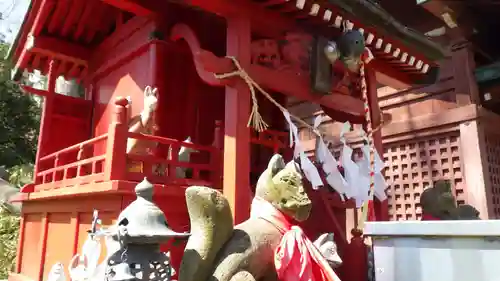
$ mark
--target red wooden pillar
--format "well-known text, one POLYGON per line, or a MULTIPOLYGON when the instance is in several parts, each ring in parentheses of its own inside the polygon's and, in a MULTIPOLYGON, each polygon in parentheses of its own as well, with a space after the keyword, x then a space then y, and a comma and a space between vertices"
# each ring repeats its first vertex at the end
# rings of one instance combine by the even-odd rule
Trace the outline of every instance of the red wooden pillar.
POLYGON ((128 102, 124 97, 114 100, 114 109, 113 120, 109 126, 106 153, 106 157, 104 169, 105 177, 106 180, 121 180, 125 179, 126 171, 126 162, 127 158, 126 155, 127 139, 128 127, 127 108, 128 102))
POLYGON ((154 43, 150 44, 149 51, 149 57, 150 61, 149 64, 150 68, 149 71, 151 79, 150 86, 153 88, 157 88, 160 93, 161 88, 158 88, 158 84, 161 80, 162 77, 166 77, 161 73, 165 70, 164 69, 159 67, 162 65, 162 61, 159 61, 161 56, 162 52, 161 46, 156 42, 152 42, 154 43))
MULTIPOLYGON (((381 111, 379 105, 377 93, 377 88, 376 71, 368 64, 365 70, 365 76, 367 85, 368 97, 369 104, 371 111, 372 128, 374 129, 380 125, 382 121, 381 118, 381 111)), ((378 221, 389 221, 388 200, 381 202, 375 198, 372 205, 373 209, 374 207, 375 219, 378 221)), ((383 150, 382 137, 381 130, 379 130, 373 134, 373 139, 375 147, 380 156, 383 157, 383 150)))
MULTIPOLYGON (((233 86, 226 86, 225 94, 224 155, 223 180, 223 191, 230 204, 233 213, 233 217, 236 224, 248 219, 251 200, 248 190, 250 187, 249 173, 250 169, 250 131, 247 127, 247 122, 249 117, 251 96, 248 87, 241 78, 233 86)), ((245 18, 227 18, 227 55, 236 57, 239 61, 244 69, 250 65, 250 55, 251 29, 249 20, 245 18)))
POLYGON ((50 132, 53 109, 53 103, 55 92, 55 87, 57 76, 56 71, 58 67, 58 62, 52 59, 49 64, 48 77, 47 90, 47 94, 44 98, 41 117, 38 142, 38 147, 36 155, 34 173, 34 179, 36 182, 36 175, 38 174, 39 166, 38 168, 39 159, 44 156, 52 152, 49 147, 49 140, 50 132))
MULTIPOLYGON (((149 51, 150 63, 150 76, 151 78, 149 86, 153 88, 157 88, 158 105, 154 118, 157 125, 155 130, 160 130, 162 124, 159 123, 163 122, 157 116, 164 116, 165 109, 164 104, 164 100, 168 94, 166 91, 165 82, 166 77, 167 77, 165 60, 166 56, 166 46, 159 41, 161 40, 156 40, 155 42, 151 43, 149 51)), ((158 131, 152 133, 155 135, 158 135, 162 133, 158 131)), ((159 29, 159 24, 157 24, 157 29, 159 29)))

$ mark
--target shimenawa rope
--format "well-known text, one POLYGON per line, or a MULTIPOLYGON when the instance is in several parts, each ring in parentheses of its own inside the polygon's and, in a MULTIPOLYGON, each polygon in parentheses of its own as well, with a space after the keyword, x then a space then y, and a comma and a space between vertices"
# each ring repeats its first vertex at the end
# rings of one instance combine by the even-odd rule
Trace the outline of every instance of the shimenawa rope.
MULTIPOLYGON (((279 103, 266 91, 251 78, 247 72, 243 69, 238 61, 235 57, 229 56, 227 58, 231 59, 237 70, 228 73, 218 74, 214 74, 217 79, 224 79, 238 76, 243 79, 248 86, 252 97, 252 109, 247 125, 248 127, 252 126, 256 131, 261 132, 265 130, 270 126, 266 123, 258 111, 258 102, 256 96, 256 89, 262 93, 268 100, 276 106, 282 111, 289 111, 279 103)), ((306 122, 300 118, 290 113, 290 115, 293 119, 319 136, 321 136, 319 132, 306 122)), ((380 130, 383 125, 382 121, 372 132, 380 130)))
MULTIPOLYGON (((232 56, 228 56, 227 58, 231 59, 237 70, 228 73, 218 74, 214 74, 217 79, 224 79, 238 76, 242 78, 248 86, 252 97, 252 110, 247 125, 248 127, 252 126, 256 131, 261 132, 267 129, 269 126, 263 119, 258 110, 258 103, 256 95, 256 89, 262 93, 268 100, 284 112, 288 112, 288 110, 280 104, 267 92, 251 78, 247 72, 243 69, 237 59, 232 56)), ((360 68, 361 89, 364 106, 365 120, 367 124, 367 141, 370 148, 370 176, 369 199, 362 204, 362 215, 358 223, 358 228, 362 230, 367 217, 369 201, 373 200, 374 190, 374 147, 372 139, 373 133, 374 133, 381 129, 384 124, 382 112, 381 115, 381 122, 376 128, 372 128, 370 107, 368 101, 366 80, 365 77, 365 63, 361 61, 360 68)), ((319 132, 306 122, 300 118, 291 114, 290 115, 293 119, 319 136, 321 136, 320 132, 319 132)))

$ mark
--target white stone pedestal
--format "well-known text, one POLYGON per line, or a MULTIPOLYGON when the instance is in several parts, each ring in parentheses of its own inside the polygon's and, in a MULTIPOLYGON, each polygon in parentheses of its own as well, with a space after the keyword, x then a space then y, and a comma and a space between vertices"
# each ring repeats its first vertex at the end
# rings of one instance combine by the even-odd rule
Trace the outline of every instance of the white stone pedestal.
POLYGON ((375 262, 375 269, 376 281, 500 281, 500 220, 475 221, 434 221, 372 222, 366 223, 364 233, 372 239, 375 262))

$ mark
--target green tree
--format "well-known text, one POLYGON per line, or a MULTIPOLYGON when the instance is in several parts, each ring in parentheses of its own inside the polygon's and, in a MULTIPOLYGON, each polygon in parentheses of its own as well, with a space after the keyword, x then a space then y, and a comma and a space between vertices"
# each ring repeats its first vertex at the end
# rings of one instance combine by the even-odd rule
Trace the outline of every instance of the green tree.
POLYGON ((12 68, 10 62, 3 60, 9 47, 5 44, 1 44, 0 47, 0 166, 4 166, 8 168, 19 165, 33 164, 35 158, 36 152, 39 123, 40 109, 38 104, 32 95, 25 93, 15 82, 10 80, 10 73, 12 68))
POLYGON ((0 205, 0 279, 7 279, 9 272, 13 271, 16 257, 20 217, 14 214, 13 214, 7 209, 0 205))
MULTIPOLYGON (((13 184, 19 187, 31 180, 32 176, 32 172, 36 151, 39 123, 39 119, 40 108, 33 96, 23 92, 21 88, 9 78, 12 67, 11 63, 4 59, 7 53, 9 46, 5 44, 0 44, 0 166, 5 166, 9 174, 9 180, 13 181, 13 184)), ((12 271, 16 256, 17 240, 19 229, 19 216, 11 212, 3 202, 0 202, 0 279, 7 279, 9 271, 12 271)))
POLYGON ((18 188, 20 188, 27 184, 31 183, 33 181, 34 165, 30 163, 26 164, 23 164, 14 166, 7 170, 8 174, 8 178, 7 179, 10 184, 18 188))

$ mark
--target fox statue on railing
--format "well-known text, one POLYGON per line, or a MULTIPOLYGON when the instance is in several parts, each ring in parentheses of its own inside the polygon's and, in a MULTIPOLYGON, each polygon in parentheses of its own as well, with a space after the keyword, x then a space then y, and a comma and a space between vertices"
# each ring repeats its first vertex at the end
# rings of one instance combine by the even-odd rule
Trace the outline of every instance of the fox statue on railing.
MULTIPOLYGON (((132 117, 129 123, 129 132, 147 134, 153 134, 155 129, 156 129, 155 114, 158 102, 157 93, 157 89, 147 86, 144 91, 144 107, 140 114, 132 117)), ((149 150, 153 148, 156 144, 152 142, 148 141, 129 138, 127 141, 127 154, 131 153, 136 154, 147 154, 149 150)), ((132 102, 129 98, 129 106, 131 106, 132 102)))
MULTIPOLYGON (((147 86, 144 91, 144 107, 140 114, 132 117, 129 123, 129 132, 145 134, 154 134, 156 127, 155 115, 158 102, 158 89, 147 86)), ((127 141, 127 154, 138 154, 145 155, 150 154, 152 149, 156 147, 158 144, 154 142, 146 140, 141 140, 133 138, 129 138, 127 141)), ((182 146, 178 154, 178 162, 189 162, 191 153, 198 152, 195 149, 182 146)), ((176 167, 176 178, 185 178, 189 168, 181 167, 176 167)), ((162 176, 165 172, 165 165, 161 164, 153 165, 153 173, 162 176)), ((142 172, 142 163, 132 163, 128 166, 130 171, 142 172)), ((170 146, 168 155, 168 159, 172 159, 171 153, 172 149, 170 146)), ((183 142, 192 144, 190 136, 183 142)), ((131 106, 131 101, 129 98, 129 106, 131 106)))
MULTIPOLYGON (((293 225, 293 221, 303 221, 308 218, 312 203, 304 189, 302 177, 294 160, 285 165, 281 155, 274 155, 258 181, 249 220, 233 227, 233 220, 228 200, 218 191, 209 187, 191 186, 186 191, 186 201, 191 223, 191 235, 186 246, 179 273, 179 281, 199 281, 214 280, 221 281, 294 280, 305 280, 328 281, 339 280, 333 271, 328 262, 298 226, 293 225)), ((335 252, 335 258, 330 255, 329 260, 335 264, 341 262, 335 252)))

